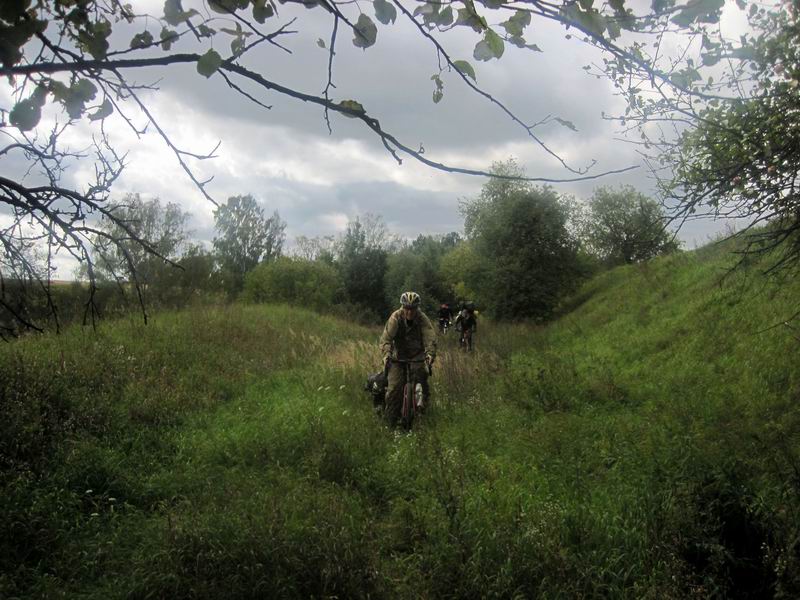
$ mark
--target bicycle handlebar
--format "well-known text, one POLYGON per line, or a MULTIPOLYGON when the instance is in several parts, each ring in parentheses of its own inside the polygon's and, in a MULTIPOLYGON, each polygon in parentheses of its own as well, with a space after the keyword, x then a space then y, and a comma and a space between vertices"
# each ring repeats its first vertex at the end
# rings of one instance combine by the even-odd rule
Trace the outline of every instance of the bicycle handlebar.
POLYGON ((398 359, 390 358, 387 362, 385 371, 388 375, 388 370, 390 363, 394 362, 401 364, 412 364, 428 363, 428 367, 428 371, 429 375, 432 375, 432 363, 429 363, 428 362, 427 359, 398 359))

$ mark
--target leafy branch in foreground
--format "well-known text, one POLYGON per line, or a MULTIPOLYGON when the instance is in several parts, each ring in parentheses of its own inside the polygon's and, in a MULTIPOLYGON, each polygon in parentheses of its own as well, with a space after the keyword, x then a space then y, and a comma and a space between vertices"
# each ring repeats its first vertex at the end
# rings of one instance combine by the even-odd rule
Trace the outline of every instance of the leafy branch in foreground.
POLYGON ((699 56, 707 73, 701 77, 699 64, 676 72, 679 81, 701 91, 699 98, 663 92, 659 98, 643 102, 640 96, 631 102, 627 118, 640 133, 644 155, 648 158, 673 221, 679 223, 708 217, 740 221, 743 225, 734 235, 745 235, 743 259, 753 255, 771 255, 765 270, 775 272, 800 267, 800 200, 797 183, 800 167, 800 26, 798 22, 798 1, 768 4, 736 2, 746 12, 749 28, 737 45, 724 39, 713 41, 706 36, 699 56), (729 93, 724 98, 719 95, 723 89, 729 93))

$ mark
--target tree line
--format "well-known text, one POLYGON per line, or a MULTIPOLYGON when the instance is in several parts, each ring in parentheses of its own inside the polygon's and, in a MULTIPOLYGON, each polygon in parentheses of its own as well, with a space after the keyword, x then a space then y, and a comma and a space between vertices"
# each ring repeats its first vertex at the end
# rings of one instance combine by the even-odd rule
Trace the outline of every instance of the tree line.
MULTIPOLYGON (((422 295, 425 309, 433 314, 441 303, 457 304, 470 299, 493 318, 545 320, 553 316, 567 295, 598 269, 643 261, 679 247, 667 228, 660 204, 630 186, 597 188, 587 204, 558 193, 550 186, 535 186, 521 178, 525 174, 513 159, 492 165, 492 173, 508 176, 488 179, 478 196, 461 200, 459 208, 464 220, 464 233, 422 234, 410 241, 390 232, 380 215, 356 216, 338 236, 298 237, 290 251, 286 251, 286 224, 277 211, 268 217, 253 195, 234 196, 214 210, 215 236, 209 248, 194 240, 187 226, 190 217, 177 204, 130 194, 112 206, 114 218, 101 220, 93 258, 93 279, 99 282, 91 308, 100 314, 128 311, 136 307, 147 312, 157 307, 181 307, 194 302, 248 301, 297 304, 319 311, 336 313, 365 322, 379 322, 395 305, 403 290, 413 289, 422 295)), ((49 302, 42 296, 34 303, 30 289, 20 296, 32 321, 54 308, 63 321, 86 315, 87 263, 77 271, 79 281, 58 290, 49 302)), ((10 331, 14 325, 6 313, 4 326, 10 331)))

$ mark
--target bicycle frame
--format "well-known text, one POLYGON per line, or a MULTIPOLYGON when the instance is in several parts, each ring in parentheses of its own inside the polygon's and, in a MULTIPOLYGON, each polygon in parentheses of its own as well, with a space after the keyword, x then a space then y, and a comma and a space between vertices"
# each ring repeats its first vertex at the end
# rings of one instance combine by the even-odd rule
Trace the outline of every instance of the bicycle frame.
MULTIPOLYGON (((423 404, 423 397, 422 383, 414 378, 411 367, 412 364, 426 363, 425 359, 409 360, 394 359, 390 362, 402 364, 405 372, 405 383, 403 389, 403 398, 401 412, 401 420, 402 424, 405 429, 410 429, 414 420, 416 412, 422 408, 423 404)), ((432 368, 429 363, 428 368, 429 374, 432 374, 432 368)))
POLYGON ((462 330, 461 335, 460 342, 460 346, 462 350, 473 351, 473 330, 471 327, 470 329, 462 330))

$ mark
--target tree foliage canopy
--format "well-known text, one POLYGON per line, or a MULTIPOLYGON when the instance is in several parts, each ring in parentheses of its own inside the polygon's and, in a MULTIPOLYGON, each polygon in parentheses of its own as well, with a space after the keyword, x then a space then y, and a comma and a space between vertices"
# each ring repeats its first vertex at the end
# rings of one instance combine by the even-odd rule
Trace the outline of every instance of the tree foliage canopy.
POLYGON ((453 291, 441 275, 441 265, 443 257, 460 243, 460 236, 454 232, 442 236, 420 235, 406 247, 388 257, 384 286, 388 307, 397 306, 402 293, 409 290, 415 291, 421 295, 423 308, 431 316, 442 302, 454 300, 453 291))
MULTIPOLYGON (((569 209, 554 190, 548 187, 538 187, 523 183, 492 180, 485 185, 479 198, 464 203, 465 227, 475 252, 486 267, 478 280, 466 283, 477 292, 479 302, 499 318, 524 318, 545 319, 551 316, 562 298, 574 289, 581 274, 581 265, 578 254, 579 242, 568 229, 569 209)), ((519 168, 514 162, 494 164, 494 169, 501 173, 517 172, 519 168)))
POLYGON ((337 246, 336 264, 343 281, 346 298, 352 304, 366 310, 375 318, 386 313, 387 307, 384 295, 384 282, 387 264, 388 250, 392 243, 385 224, 382 219, 373 215, 367 215, 362 218, 358 217, 348 223, 347 227, 337 246))
POLYGON ((245 275, 263 261, 268 262, 280 256, 285 238, 285 224, 276 211, 270 218, 265 218, 263 210, 252 195, 230 197, 226 204, 222 204, 214 211, 215 227, 218 233, 213 242, 223 276, 229 278, 231 282, 227 287, 234 293, 241 291, 244 281, 245 275))
POLYGON ((262 263, 246 275, 244 289, 244 299, 254 302, 285 303, 317 310, 328 310, 342 300, 342 284, 336 269, 332 266, 323 262, 283 256, 274 261, 262 263))
POLYGON ((618 188, 601 187, 595 190, 589 205, 583 233, 590 250, 599 258, 609 264, 629 264, 648 260, 660 254, 678 249, 673 237, 666 228, 666 221, 661 205, 652 199, 637 191, 631 186, 622 186, 618 188))

